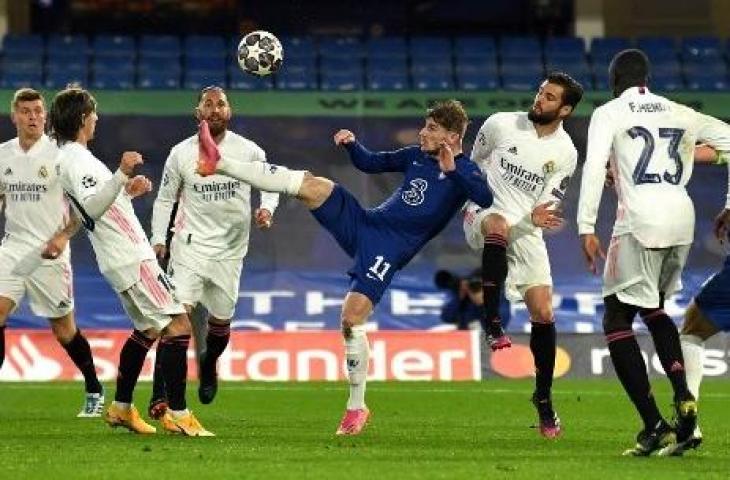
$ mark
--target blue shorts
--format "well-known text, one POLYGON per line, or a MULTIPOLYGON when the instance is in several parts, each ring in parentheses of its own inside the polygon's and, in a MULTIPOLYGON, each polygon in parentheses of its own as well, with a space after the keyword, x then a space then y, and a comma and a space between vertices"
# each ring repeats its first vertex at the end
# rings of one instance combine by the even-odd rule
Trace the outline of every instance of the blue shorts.
POLYGON ((725 261, 722 270, 708 279, 695 298, 695 302, 705 316, 719 329, 723 331, 730 331, 730 256, 725 261))
POLYGON ((364 294, 376 305, 393 279, 394 274, 404 266, 415 253, 405 240, 387 225, 375 218, 362 207, 350 192, 337 184, 332 193, 322 205, 311 212, 321 225, 329 231, 344 251, 356 261, 348 273, 352 279, 350 290, 364 294))

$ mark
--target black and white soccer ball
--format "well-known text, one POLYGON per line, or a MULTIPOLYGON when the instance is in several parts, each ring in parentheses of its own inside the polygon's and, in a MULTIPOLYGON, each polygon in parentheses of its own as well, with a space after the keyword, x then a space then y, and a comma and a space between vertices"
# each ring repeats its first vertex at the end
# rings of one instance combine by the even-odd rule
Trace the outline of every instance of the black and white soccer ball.
POLYGON ((277 37, 270 32, 262 31, 254 31, 244 36, 238 46, 238 62, 243 71, 250 74, 258 76, 265 76, 274 73, 281 67, 283 60, 283 49, 281 43, 277 37))

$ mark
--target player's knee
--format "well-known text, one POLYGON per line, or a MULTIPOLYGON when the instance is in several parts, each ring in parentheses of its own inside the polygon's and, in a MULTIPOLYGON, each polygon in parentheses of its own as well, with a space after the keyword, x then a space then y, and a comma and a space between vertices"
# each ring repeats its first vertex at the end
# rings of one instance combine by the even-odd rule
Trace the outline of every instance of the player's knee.
POLYGON ((191 325, 188 316, 185 314, 178 314, 172 316, 171 322, 164 328, 162 332, 162 336, 170 337, 174 336, 189 335, 191 334, 191 325))
POLYGON ((53 319, 50 320, 51 329, 55 337, 60 343, 64 345, 70 342, 76 334, 77 328, 70 314, 65 316, 53 319))
POLYGON ((705 340, 717 333, 719 330, 702 312, 696 304, 692 302, 687 309, 683 323, 680 332, 683 335, 693 335, 705 340))
POLYGON ((531 321, 535 323, 548 324, 554 323, 554 314, 552 306, 548 304, 548 305, 541 306, 534 310, 531 314, 531 321))
POLYGON ((603 325, 604 333, 608 334, 613 332, 632 329, 633 321, 638 309, 630 305, 625 304, 618 299, 615 294, 604 298, 605 310, 603 320, 603 325))
POLYGON ((5 325, 10 314, 14 307, 14 302, 8 298, 4 297, 0 297, 0 327, 5 325))
POLYGON ((481 225, 481 231, 484 236, 491 235, 500 235, 506 238, 509 233, 509 226, 505 218, 497 214, 490 214, 483 219, 481 225))
POLYGON ((306 172, 298 196, 309 208, 316 208, 322 204, 330 195, 334 187, 334 183, 330 180, 325 178, 312 175, 310 172, 306 172))

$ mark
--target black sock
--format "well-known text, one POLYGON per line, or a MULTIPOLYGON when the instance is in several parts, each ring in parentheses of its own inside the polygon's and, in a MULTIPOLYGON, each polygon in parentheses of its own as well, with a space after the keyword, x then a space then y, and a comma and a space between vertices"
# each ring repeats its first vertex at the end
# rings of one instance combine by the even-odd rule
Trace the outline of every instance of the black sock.
POLYGON ((494 234, 485 236, 485 241, 482 259, 482 276, 484 299, 484 318, 488 328, 487 333, 494 335, 502 335, 501 321, 499 317, 499 309, 502 291, 508 272, 506 252, 507 242, 506 238, 498 234, 494 234))
POLYGON ((228 345, 230 336, 230 324, 220 324, 208 322, 208 331, 206 341, 205 368, 215 369, 217 359, 218 359, 228 345))
POLYGON ((117 389, 115 393, 115 402, 132 403, 133 392, 144 363, 147 354, 155 340, 145 337, 143 333, 135 329, 125 343, 120 354, 119 367, 117 379, 117 389))
POLYGON ((4 362, 5 354, 5 330, 6 326, 4 325, 0 327, 0 368, 1 368, 4 362))
POLYGON ((158 344, 155 360, 153 375, 152 393, 151 400, 154 401, 167 398, 166 393, 164 377, 162 369, 162 364, 160 352, 160 344, 158 344))
POLYGON ((632 330, 620 330, 605 334, 615 371, 625 390, 636 407, 644 423, 645 429, 649 430, 654 428, 663 418, 657 407, 650 385, 647 373, 646 364, 641 354, 639 346, 632 330))
POLYGON ((534 357, 536 377, 536 388, 535 392, 538 400, 544 400, 550 398, 556 355, 556 331, 554 323, 547 324, 543 323, 531 322, 530 348, 534 357))
POLYGON ((677 327, 662 308, 648 312, 642 310, 641 315, 652 336, 657 355, 673 388, 675 401, 692 399, 693 397, 687 386, 683 355, 677 327))
POLYGON ((160 342, 158 353, 161 357, 162 370, 168 397, 168 404, 171 410, 185 410, 186 404, 187 352, 190 340, 190 335, 181 335, 170 337, 163 337, 160 342))
POLYGON ((81 330, 77 328, 76 333, 69 343, 62 346, 84 377, 85 383, 85 388, 87 393, 101 393, 103 389, 98 379, 94 362, 90 346, 86 338, 82 335, 81 330))

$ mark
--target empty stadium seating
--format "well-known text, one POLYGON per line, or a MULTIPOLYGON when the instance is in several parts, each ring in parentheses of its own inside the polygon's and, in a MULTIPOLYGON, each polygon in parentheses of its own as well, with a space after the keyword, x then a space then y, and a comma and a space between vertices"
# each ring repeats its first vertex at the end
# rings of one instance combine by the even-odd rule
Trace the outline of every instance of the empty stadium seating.
POLYGON ((49 36, 8 34, 3 38, 0 59, 0 87, 36 86, 57 89, 72 81, 98 89, 196 89, 209 84, 221 84, 233 89, 250 90, 306 90, 349 91, 366 89, 378 91, 427 90, 449 90, 486 91, 500 89, 514 91, 533 90, 546 73, 555 70, 566 71, 580 81, 587 90, 607 88, 608 66, 613 55, 624 48, 637 47, 645 51, 652 60, 654 89, 667 91, 684 90, 722 91, 729 89, 725 41, 713 36, 697 36, 680 39, 671 37, 641 37, 634 40, 616 37, 594 38, 587 49, 583 39, 571 37, 540 38, 525 36, 462 36, 454 37, 422 36, 406 37, 392 36, 364 39, 356 37, 282 37, 285 60, 280 72, 267 78, 258 78, 242 73, 237 65, 236 50, 240 38, 209 35, 172 36, 168 35, 144 35, 137 37, 121 35, 53 35, 49 36))

